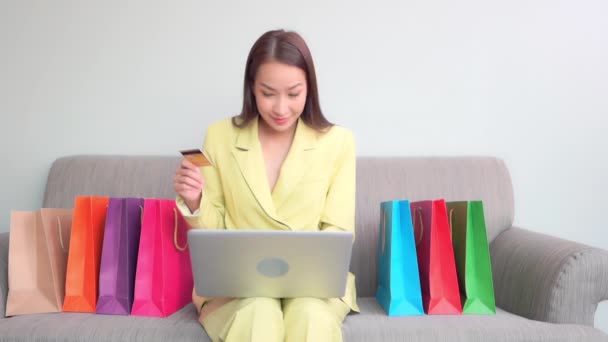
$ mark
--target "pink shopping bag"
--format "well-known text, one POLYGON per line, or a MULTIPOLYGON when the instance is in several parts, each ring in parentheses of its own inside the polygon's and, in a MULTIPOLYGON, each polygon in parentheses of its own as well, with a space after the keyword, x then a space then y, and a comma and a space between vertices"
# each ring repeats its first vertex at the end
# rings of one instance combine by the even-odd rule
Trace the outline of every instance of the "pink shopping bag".
POLYGON ((131 315, 143 316, 166 317, 190 303, 193 286, 193 279, 189 251, 187 245, 187 231, 189 227, 187 223, 178 211, 174 200, 154 199, 145 199, 135 281, 134 300, 131 315))

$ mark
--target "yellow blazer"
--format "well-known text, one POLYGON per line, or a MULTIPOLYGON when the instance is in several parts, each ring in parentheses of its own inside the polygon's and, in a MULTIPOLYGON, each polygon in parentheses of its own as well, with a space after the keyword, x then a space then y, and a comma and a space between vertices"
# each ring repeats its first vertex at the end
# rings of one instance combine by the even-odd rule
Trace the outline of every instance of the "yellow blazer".
MULTIPOLYGON (((355 145, 352 133, 344 128, 335 125, 325 133, 320 133, 309 127, 300 118, 297 125, 292 145, 282 166, 275 187, 271 193, 266 173, 266 169, 258 136, 258 119, 253 120, 248 126, 241 129, 233 126, 229 118, 208 126, 203 149, 214 166, 200 168, 205 181, 200 208, 192 214, 181 197, 177 197, 177 206, 192 228, 221 229, 329 230, 355 231, 355 145)), ((352 310, 359 311, 356 300, 354 275, 348 274, 346 294, 342 299, 352 310)), ((194 295, 194 301, 199 311, 205 299, 194 295)))

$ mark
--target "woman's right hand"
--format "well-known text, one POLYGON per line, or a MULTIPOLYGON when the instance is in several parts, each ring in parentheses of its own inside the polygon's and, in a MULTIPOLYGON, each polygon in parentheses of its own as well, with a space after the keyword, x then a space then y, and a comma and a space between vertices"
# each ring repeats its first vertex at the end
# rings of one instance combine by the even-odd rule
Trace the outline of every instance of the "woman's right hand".
POLYGON ((193 212, 199 209, 202 196, 202 191, 205 184, 204 178, 202 176, 199 168, 188 160, 184 159, 179 167, 176 171, 176 174, 174 180, 174 188, 176 193, 183 198, 190 211, 193 212))

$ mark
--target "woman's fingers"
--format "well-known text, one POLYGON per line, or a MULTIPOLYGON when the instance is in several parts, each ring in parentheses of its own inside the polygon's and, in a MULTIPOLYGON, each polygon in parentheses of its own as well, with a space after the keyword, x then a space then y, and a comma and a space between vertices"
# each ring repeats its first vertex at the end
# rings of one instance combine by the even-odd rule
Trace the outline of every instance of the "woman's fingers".
POLYGON ((187 200, 194 201, 200 198, 201 193, 204 186, 204 179, 201 174, 199 167, 184 159, 175 173, 174 182, 174 188, 177 194, 178 194, 187 200))
POLYGON ((186 183, 180 182, 177 179, 174 186, 175 192, 187 201, 194 201, 200 198, 202 190, 201 186, 193 186, 186 183))
POLYGON ((192 194, 196 194, 200 193, 201 189, 190 185, 181 183, 176 185, 176 192, 180 194, 187 195, 185 196, 190 197, 189 195, 192 194))
POLYGON ((203 185, 203 182, 201 178, 194 178, 190 176, 186 175, 176 176, 176 182, 180 184, 188 185, 189 186, 197 189, 201 189, 203 185))
POLYGON ((204 184, 201 179, 197 180, 189 177, 180 176, 176 176, 174 180, 174 184, 175 188, 176 191, 185 190, 191 190, 202 191, 204 184))
POLYGON ((183 159, 181 165, 179 166, 184 169, 188 169, 194 171, 198 171, 199 169, 197 166, 188 160, 187 159, 183 159))
POLYGON ((185 182, 192 185, 198 184, 202 186, 204 182, 204 181, 200 173, 188 170, 182 169, 180 169, 176 171, 175 180, 177 182, 181 182, 179 183, 185 182))
POLYGON ((200 168, 188 161, 189 160, 183 159, 182 163, 178 169, 176 170, 176 174, 179 173, 185 175, 189 175, 194 178, 198 178, 202 177, 201 174, 200 168))

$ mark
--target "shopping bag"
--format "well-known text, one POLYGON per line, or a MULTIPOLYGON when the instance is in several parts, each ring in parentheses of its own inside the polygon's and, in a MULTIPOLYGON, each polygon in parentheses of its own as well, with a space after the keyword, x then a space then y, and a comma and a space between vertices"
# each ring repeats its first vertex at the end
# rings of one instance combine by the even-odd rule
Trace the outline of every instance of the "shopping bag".
POLYGON ((65 276, 72 218, 72 209, 60 209, 44 208, 33 212, 15 211, 11 213, 9 244, 8 275, 8 293, 6 305, 6 316, 40 313, 58 312, 62 310, 64 296, 65 276))
POLYGON ((483 203, 479 201, 462 201, 460 202, 448 202, 447 207, 450 224, 452 231, 452 238, 460 290, 463 303, 463 314, 495 314, 496 310, 490 256, 484 214, 483 203))
POLYGON ((98 293, 98 286, 99 270, 106 214, 109 201, 109 197, 90 197, 76 196, 72 222, 72 231, 67 266, 65 292, 63 311, 78 312, 95 312, 98 293))
POLYGON ((190 257, 187 242, 187 231, 190 227, 178 211, 174 200, 154 199, 145 199, 135 283, 134 300, 131 315, 143 316, 166 317, 190 303, 193 286, 193 278, 190 257))
POLYGON ((411 202, 411 209, 415 228, 421 235, 418 239, 417 252, 424 309, 427 314, 461 314, 462 310, 458 282, 445 201, 441 200, 411 202))
POLYGON ((99 295, 96 309, 96 313, 126 315, 130 315, 133 299, 134 285, 141 226, 141 222, 143 215, 143 199, 137 198, 110 198, 105 224, 103 244, 99 275, 99 295))
POLYGON ((381 203, 381 212, 378 245, 378 270, 377 277, 378 285, 376 295, 377 301, 389 316, 418 315, 424 315, 422 301, 418 266, 412 221, 409 201, 389 201, 381 203))

